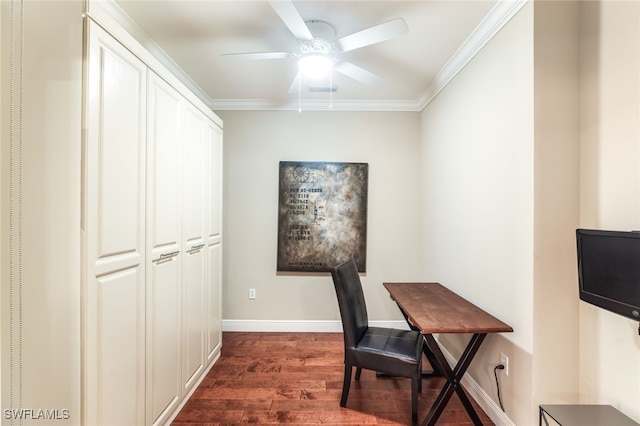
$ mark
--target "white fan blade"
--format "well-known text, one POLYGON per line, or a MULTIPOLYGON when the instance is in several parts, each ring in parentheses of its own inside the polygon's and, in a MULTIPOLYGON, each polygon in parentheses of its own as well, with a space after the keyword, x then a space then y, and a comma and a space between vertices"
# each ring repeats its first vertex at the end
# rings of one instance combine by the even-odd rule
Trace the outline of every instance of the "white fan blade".
POLYGON ((311 33, 291 0, 270 0, 269 3, 274 10, 296 38, 299 39, 309 41, 314 39, 311 33))
POLYGON ((258 52, 254 53, 242 53, 222 54, 222 56, 228 57, 233 59, 250 60, 280 59, 285 59, 296 56, 292 53, 288 52, 258 52))
POLYGON ((397 18, 385 23, 375 26, 338 39, 336 42, 342 51, 348 51, 384 41, 407 34, 408 32, 408 27, 405 21, 401 18, 397 18))
POLYGON ((288 93, 291 94, 299 94, 300 87, 301 81, 301 74, 299 73, 298 72, 290 87, 288 93))
POLYGON ((333 69, 353 79, 371 86, 373 86, 383 81, 383 78, 375 74, 349 62, 341 62, 335 65, 333 69))

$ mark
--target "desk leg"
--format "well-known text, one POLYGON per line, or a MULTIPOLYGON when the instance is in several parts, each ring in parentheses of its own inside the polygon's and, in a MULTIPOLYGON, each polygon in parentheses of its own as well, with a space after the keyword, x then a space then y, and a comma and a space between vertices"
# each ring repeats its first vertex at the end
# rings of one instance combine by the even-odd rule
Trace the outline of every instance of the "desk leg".
MULTIPOLYGON (((431 367, 431 371, 423 371, 422 374, 423 377, 438 377, 443 375, 439 369, 437 359, 436 361, 435 356, 430 349, 425 338, 425 343, 423 346, 423 353, 426 357, 431 367)), ((417 328, 416 331, 420 331, 417 328)))
MULTIPOLYGON (((434 356, 426 343, 423 347, 423 352, 427 359, 430 364, 432 371, 428 372, 423 371, 422 376, 427 377, 442 376, 442 373, 438 370, 437 363, 434 358, 434 356)), ((414 325, 410 320, 406 312, 398 305, 398 309, 399 308, 407 323, 411 330, 421 332, 419 328, 414 325)))
POLYGON ((456 365, 452 371, 445 357, 433 336, 429 334, 424 335, 426 341, 438 364, 438 369, 446 378, 447 382, 431 408, 426 418, 421 425, 425 426, 434 426, 452 395, 454 391, 456 392, 471 419, 476 426, 483 425, 461 384, 462 378, 483 341, 487 333, 476 333, 472 337, 456 365))

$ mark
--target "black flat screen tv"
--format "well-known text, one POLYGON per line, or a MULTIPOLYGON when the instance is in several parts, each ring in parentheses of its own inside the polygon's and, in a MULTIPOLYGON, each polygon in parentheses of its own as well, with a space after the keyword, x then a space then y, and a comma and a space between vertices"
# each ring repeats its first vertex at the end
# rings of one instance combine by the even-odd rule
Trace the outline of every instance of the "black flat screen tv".
POLYGON ((576 229, 577 244, 579 287, 579 296, 581 300, 631 319, 640 321, 640 232, 576 229))

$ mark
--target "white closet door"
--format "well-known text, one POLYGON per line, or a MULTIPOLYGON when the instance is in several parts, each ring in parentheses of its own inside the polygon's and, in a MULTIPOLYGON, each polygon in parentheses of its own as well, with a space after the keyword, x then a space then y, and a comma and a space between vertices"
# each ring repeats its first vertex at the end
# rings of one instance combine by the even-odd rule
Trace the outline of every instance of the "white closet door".
POLYGON ((148 101, 147 186, 147 306, 147 367, 147 424, 164 424, 177 408, 181 397, 181 320, 182 246, 181 197, 182 187, 181 146, 182 142, 180 121, 182 114, 182 96, 154 73, 149 71, 148 101))
POLYGON ((207 339, 207 363, 213 361, 218 354, 221 342, 221 296, 222 274, 222 166, 223 141, 222 129, 210 121, 208 127, 208 135, 209 155, 208 166, 209 176, 208 181, 209 185, 208 232, 208 274, 207 339))
POLYGON ((86 268, 85 284, 84 371, 84 424, 99 425, 131 425, 144 423, 145 377, 145 331, 144 326, 145 280, 144 254, 145 246, 145 196, 146 68, 143 63, 96 25, 90 23, 88 27, 89 50, 88 55, 89 68, 87 85, 87 132, 84 165, 84 216, 86 268))
POLYGON ((206 235, 206 216, 208 189, 206 185, 206 166, 207 155, 206 132, 206 117, 191 104, 185 103, 183 122, 184 178, 183 193, 183 241, 184 253, 183 294, 183 387, 187 393, 196 382, 204 368, 205 342, 205 315, 206 299, 205 286, 207 282, 206 235))

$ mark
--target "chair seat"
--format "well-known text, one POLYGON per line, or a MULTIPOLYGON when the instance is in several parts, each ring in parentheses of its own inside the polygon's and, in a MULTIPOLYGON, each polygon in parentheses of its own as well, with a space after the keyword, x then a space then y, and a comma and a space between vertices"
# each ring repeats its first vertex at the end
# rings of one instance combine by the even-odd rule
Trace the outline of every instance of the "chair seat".
MULTIPOLYGON (((412 376, 415 372, 415 367, 420 361, 421 337, 419 332, 407 330, 398 330, 390 328, 372 327, 367 328, 367 329, 355 348, 357 353, 356 358, 363 361, 368 358, 367 354, 375 354, 375 357, 370 360, 376 364, 371 369, 384 372, 385 366, 390 362, 397 364, 407 364, 407 376, 412 376)), ((394 367, 394 373, 398 374, 397 369, 394 367)))

